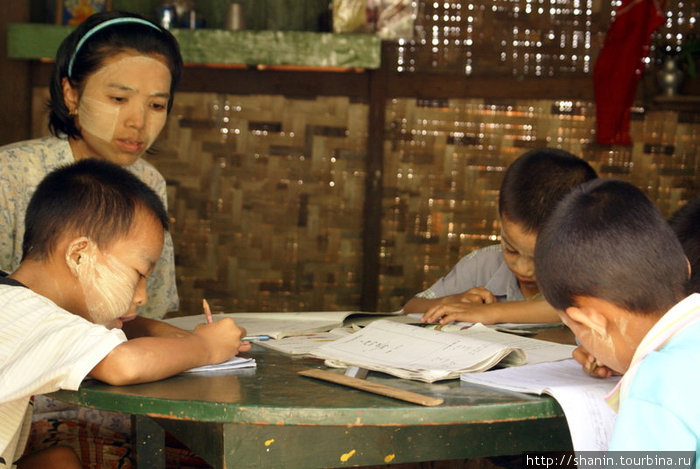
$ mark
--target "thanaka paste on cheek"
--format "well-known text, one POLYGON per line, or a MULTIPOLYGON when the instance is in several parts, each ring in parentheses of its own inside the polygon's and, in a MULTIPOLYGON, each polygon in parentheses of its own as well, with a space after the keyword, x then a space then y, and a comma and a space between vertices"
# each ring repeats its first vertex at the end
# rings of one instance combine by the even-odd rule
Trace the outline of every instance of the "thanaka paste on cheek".
POLYGON ((616 347, 612 336, 604 332, 589 328, 590 338, 595 345, 591 346, 591 350, 600 363, 618 372, 623 373, 627 370, 624 369, 620 369, 623 363, 620 356, 620 350, 616 347))
POLYGON ((633 339, 634 335, 631 330, 632 326, 629 319, 622 316, 618 318, 617 327, 619 331, 619 336, 624 343, 619 344, 615 351, 615 357, 621 367, 625 368, 622 370, 615 370, 622 373, 626 372, 629 367, 630 363, 638 345, 633 339))
POLYGON ((82 129, 102 140, 109 142, 113 138, 119 115, 119 106, 108 104, 89 97, 83 97, 80 101, 78 112, 79 122, 82 129))
POLYGON ((78 279, 84 294, 87 309, 91 321, 98 324, 106 325, 123 316, 129 311, 138 280, 123 263, 107 254, 103 255, 105 262, 103 263, 97 260, 98 250, 92 241, 81 256, 76 268, 78 279))
POLYGON ((84 130, 105 141, 109 142, 114 138, 117 127, 126 116, 139 112, 143 113, 142 119, 146 122, 143 134, 146 148, 150 148, 165 124, 167 113, 156 113, 147 118, 149 103, 148 95, 152 91, 144 89, 143 81, 130 79, 132 76, 151 77, 156 81, 159 77, 163 80, 167 80, 168 87, 162 87, 164 92, 169 92, 170 71, 166 65, 154 58, 139 55, 125 57, 103 67, 91 77, 81 99, 78 111, 80 125, 84 130), (105 86, 111 86, 111 84, 118 84, 147 97, 142 104, 137 104, 141 101, 131 99, 129 103, 125 105, 112 104, 95 98, 105 86), (134 104, 143 105, 142 109, 134 109, 134 104), (128 69, 129 76, 123 76, 128 69))
MULTIPOLYGON (((171 77, 170 69, 161 61, 151 57, 143 56, 134 56, 125 58, 112 65, 124 66, 126 64, 131 64, 133 67, 142 69, 142 73, 150 73, 157 76, 159 74, 163 76, 171 77), (158 69, 155 74, 154 69, 158 69)), ((146 129, 146 148, 150 148, 160 133, 164 126, 167 119, 167 113, 160 113, 151 116, 146 129)), ((169 92, 169 88, 165 91, 169 92)))

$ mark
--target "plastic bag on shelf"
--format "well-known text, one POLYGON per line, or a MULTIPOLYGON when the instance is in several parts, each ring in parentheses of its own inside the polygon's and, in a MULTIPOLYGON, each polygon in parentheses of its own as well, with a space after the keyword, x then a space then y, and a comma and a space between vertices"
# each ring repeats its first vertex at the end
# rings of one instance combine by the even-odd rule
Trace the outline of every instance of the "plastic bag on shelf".
POLYGON ((370 28, 368 31, 366 14, 367 4, 367 0, 333 0, 333 31, 337 33, 362 32, 372 32, 370 28))
POLYGON ((414 24, 417 12, 417 0, 368 0, 368 10, 373 9, 377 13, 373 16, 375 19, 374 32, 383 39, 412 39, 414 35, 414 24))

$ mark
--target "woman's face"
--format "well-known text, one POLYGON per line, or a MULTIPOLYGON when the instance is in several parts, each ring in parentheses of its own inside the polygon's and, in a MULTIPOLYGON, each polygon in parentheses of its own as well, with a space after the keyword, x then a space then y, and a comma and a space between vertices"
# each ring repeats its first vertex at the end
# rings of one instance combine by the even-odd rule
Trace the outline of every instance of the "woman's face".
POLYGON ((167 114, 167 106, 170 96, 171 74, 163 57, 157 55, 147 56, 133 51, 121 52, 106 59, 100 68, 86 79, 82 93, 70 86, 68 80, 63 80, 64 95, 68 109, 76 116, 76 127, 81 130, 82 139, 70 140, 75 159, 93 157, 101 158, 126 167, 139 159, 153 143, 165 125, 167 114))

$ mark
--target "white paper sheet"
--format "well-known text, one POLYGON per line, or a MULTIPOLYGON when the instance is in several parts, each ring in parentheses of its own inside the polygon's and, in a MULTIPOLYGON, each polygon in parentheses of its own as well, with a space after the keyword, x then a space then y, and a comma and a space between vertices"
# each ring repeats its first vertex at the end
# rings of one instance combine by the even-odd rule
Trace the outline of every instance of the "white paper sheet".
POLYGON ((576 346, 562 344, 515 335, 510 333, 500 332, 481 324, 477 324, 467 329, 463 329, 454 333, 471 337, 475 337, 492 342, 500 343, 521 349, 527 354, 527 364, 533 364, 563 360, 570 359, 576 346))
POLYGON ((216 372, 224 370, 231 370, 245 368, 252 368, 256 367, 256 363, 254 359, 250 358, 234 357, 219 364, 200 366, 184 371, 184 373, 207 373, 216 372))
POLYGON ((481 371, 492 367, 509 355, 514 362, 525 363, 525 354, 519 349, 501 343, 485 341, 480 338, 442 332, 385 320, 377 320, 357 332, 346 337, 321 346, 312 351, 312 355, 327 360, 329 365, 334 366, 351 365, 391 374, 403 378, 432 382, 437 380, 457 378, 462 371, 481 371))
MULTIPOLYGON (((265 335, 279 339, 286 337, 328 331, 334 328, 342 326, 345 319, 349 317, 379 317, 397 313, 374 313, 346 311, 332 311, 328 312, 263 312, 214 314, 213 317, 215 321, 225 317, 230 317, 240 326, 245 328, 247 335, 265 335)), ((206 321, 203 315, 187 316, 167 319, 166 322, 186 330, 193 330, 197 325, 206 321)))
POLYGON ((324 344, 330 342, 337 340, 350 334, 352 330, 348 328, 338 328, 331 331, 283 338, 264 341, 256 342, 257 345, 284 353, 288 355, 301 356, 308 355, 314 350, 324 344))
POLYGON ((608 406, 604 399, 617 383, 620 377, 605 379, 594 378, 583 371, 581 365, 572 359, 562 361, 495 370, 478 374, 461 374, 462 381, 527 393, 541 394, 545 393, 553 396, 561 406, 566 417, 575 451, 605 451, 611 438, 616 416, 614 410, 608 406))

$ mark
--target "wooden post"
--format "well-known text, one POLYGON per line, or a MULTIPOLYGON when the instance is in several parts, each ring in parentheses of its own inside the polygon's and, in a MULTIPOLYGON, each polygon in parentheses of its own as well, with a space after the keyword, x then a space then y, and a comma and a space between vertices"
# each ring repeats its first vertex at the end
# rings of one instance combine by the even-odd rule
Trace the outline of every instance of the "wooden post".
POLYGON ((368 91, 369 99, 367 157, 367 173, 364 212, 363 245, 362 290, 361 307, 363 311, 376 311, 378 304, 380 261, 379 255, 381 239, 383 168, 383 149, 385 133, 385 117, 387 89, 387 71, 389 66, 384 58, 386 46, 382 43, 382 58, 380 68, 368 71, 369 75, 368 91))

